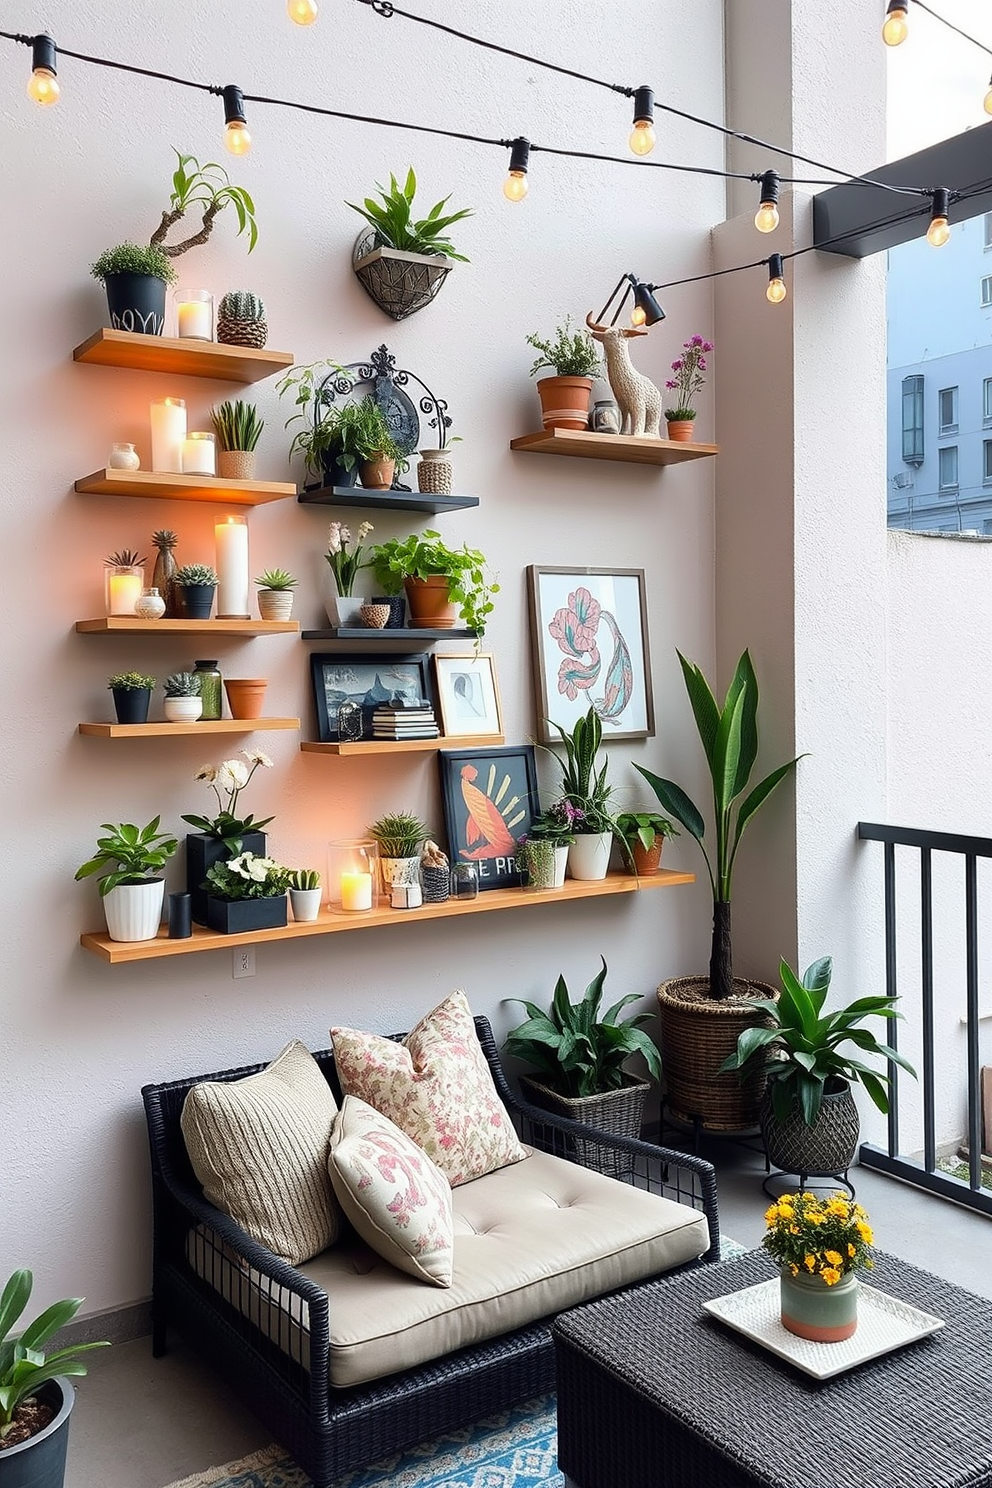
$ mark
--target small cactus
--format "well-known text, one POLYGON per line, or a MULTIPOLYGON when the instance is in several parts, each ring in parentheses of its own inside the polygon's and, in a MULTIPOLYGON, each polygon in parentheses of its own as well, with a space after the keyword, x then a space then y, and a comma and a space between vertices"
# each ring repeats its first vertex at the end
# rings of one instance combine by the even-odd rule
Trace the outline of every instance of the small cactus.
POLYGON ((238 321, 265 320, 266 316, 264 303, 258 295, 245 291, 232 291, 224 294, 220 302, 218 310, 219 315, 229 319, 238 321))
POLYGON ((201 679, 197 674, 183 671, 169 676, 164 683, 165 696, 173 698, 178 697, 198 697, 201 693, 201 679))
POLYGON ((217 339, 222 343, 252 347, 258 349, 264 347, 268 334, 264 304, 260 297, 248 291, 231 291, 224 294, 218 306, 217 339))

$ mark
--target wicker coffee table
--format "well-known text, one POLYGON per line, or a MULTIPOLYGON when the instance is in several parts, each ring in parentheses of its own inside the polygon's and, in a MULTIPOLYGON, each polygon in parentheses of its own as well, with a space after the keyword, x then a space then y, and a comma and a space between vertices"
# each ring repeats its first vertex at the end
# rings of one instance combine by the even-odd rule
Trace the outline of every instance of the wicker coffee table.
POLYGON ((629 1295, 597 1301, 562 1315, 554 1325, 558 1370, 559 1465, 578 1488, 992 1488, 992 1304, 892 1257, 879 1256, 870 1285, 945 1319, 945 1327, 931 1336, 826 1381, 816 1381, 703 1313, 701 1303, 776 1275, 765 1252, 759 1252, 691 1271, 629 1295))

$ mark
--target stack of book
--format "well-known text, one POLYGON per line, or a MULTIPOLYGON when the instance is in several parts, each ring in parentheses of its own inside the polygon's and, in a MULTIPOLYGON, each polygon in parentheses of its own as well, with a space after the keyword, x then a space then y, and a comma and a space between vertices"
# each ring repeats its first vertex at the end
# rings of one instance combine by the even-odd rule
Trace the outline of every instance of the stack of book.
POLYGON ((376 705, 372 715, 372 738, 380 740, 410 740, 439 738, 439 732, 433 709, 427 702, 396 702, 376 705))

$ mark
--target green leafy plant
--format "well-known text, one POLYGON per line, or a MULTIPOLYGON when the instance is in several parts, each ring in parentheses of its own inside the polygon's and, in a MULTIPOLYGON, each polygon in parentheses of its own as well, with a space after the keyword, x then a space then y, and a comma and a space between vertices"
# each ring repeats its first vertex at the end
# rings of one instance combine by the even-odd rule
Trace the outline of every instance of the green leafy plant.
POLYGON ((630 846, 637 842, 648 852, 654 847, 657 837, 670 838, 680 835, 677 829, 669 819, 659 814, 650 812, 622 812, 616 818, 614 824, 616 833, 626 845, 630 846))
POLYGON ((264 427, 264 420, 259 416, 256 406, 240 400, 226 401, 212 410, 212 421, 219 448, 225 451, 242 451, 249 452, 255 450, 264 427))
POLYGON ((759 691, 749 651, 743 651, 721 709, 700 669, 678 653, 693 714, 712 780, 716 844, 711 857, 705 843, 705 824, 701 812, 680 786, 640 766, 635 766, 649 783, 664 810, 676 819, 699 844, 709 873, 714 902, 709 991, 715 1000, 725 1000, 733 995, 731 928, 731 878, 745 827, 775 788, 797 767, 797 758, 774 769, 745 795, 758 753, 757 719, 759 691))
POLYGON ((158 815, 143 828, 127 823, 102 823, 101 828, 108 835, 97 838, 97 853, 75 872, 76 881, 102 873, 97 884, 102 898, 119 885, 138 885, 155 876, 178 848, 177 838, 159 830, 160 819, 158 815))
POLYGON ((230 901, 273 898, 285 893, 290 877, 290 870, 279 864, 275 860, 245 851, 238 856, 212 864, 201 887, 215 897, 230 901))
POLYGON ((309 869, 297 869, 289 871, 288 883, 289 887, 298 891, 311 891, 319 888, 321 884, 321 876, 317 870, 309 869))
POLYGON ((620 1088, 623 1084, 623 1065, 632 1054, 641 1052, 654 1079, 661 1079, 662 1066, 657 1048, 639 1026, 656 1015, 648 1011, 621 1021, 617 1015, 630 1003, 638 1001, 638 993, 626 994, 599 1018, 599 1012, 608 966, 603 958, 601 970, 588 985, 581 1002, 573 1005, 563 976, 559 976, 548 1012, 526 999, 511 999, 526 1008, 528 1020, 509 1033, 502 1051, 536 1068, 549 1086, 566 1097, 582 1097, 620 1088))
POLYGON ((144 565, 146 560, 143 556, 139 556, 136 550, 126 548, 112 553, 103 560, 106 567, 124 569, 134 567, 140 567, 144 565))
POLYGON ((743 1070, 754 1062, 763 1064, 776 1118, 785 1122, 797 1104, 807 1125, 813 1125, 819 1114, 824 1094, 840 1091, 843 1082, 862 1083, 877 1108, 884 1114, 888 1111, 889 1072, 874 1070, 862 1062, 858 1054, 876 1055, 895 1063, 915 1077, 915 1070, 894 1048, 879 1042, 871 1031, 861 1026, 867 1018, 900 1019, 893 997, 865 996, 837 1010, 822 1012, 832 976, 832 960, 828 956, 809 965, 800 981, 784 959, 780 963, 781 992, 778 1000, 748 999, 748 1005, 766 1014, 766 1026, 748 1027, 739 1036, 737 1050, 720 1067, 724 1072, 743 1070), (853 1045, 853 1051, 841 1050, 844 1044, 853 1045))
MULTIPOLYGON (((321 359, 310 364, 292 367, 275 385, 279 396, 293 394, 296 410, 284 423, 286 429, 299 420, 301 427, 295 431, 289 452, 290 458, 297 453, 303 454, 307 470, 310 474, 319 475, 325 458, 335 457, 348 470, 354 469, 358 458, 354 448, 352 435, 356 414, 346 412, 357 405, 329 406, 320 417, 315 418, 311 405, 316 405, 319 385, 332 373, 348 378, 346 370, 338 363, 330 359, 321 359)), ((352 386, 349 378, 345 387, 352 386)))
POLYGON ((153 689, 156 685, 157 679, 151 675, 130 671, 122 673, 113 674, 108 680, 107 685, 109 689, 123 691, 136 691, 153 689))
POLYGON ((254 579, 255 585, 260 588, 275 591, 285 591, 293 589, 297 585, 298 581, 293 575, 286 570, 279 568, 273 568, 266 571, 254 579))
MULTIPOLYGON (((400 473, 408 468, 409 462, 404 453, 393 438, 384 412, 372 397, 366 397, 351 406, 355 411, 350 417, 349 441, 360 462, 383 459, 394 460, 400 473)), ((340 431, 340 417, 337 425, 340 431)))
POLYGON ((201 678, 197 674, 183 671, 169 676, 164 683, 165 697, 197 697, 201 695, 201 678))
POLYGON ((378 842, 382 856, 389 858, 413 857, 417 855, 420 844, 430 837, 430 829, 412 813, 402 812, 382 816, 368 827, 368 835, 378 842))
POLYGON ((103 252, 92 265, 90 271, 93 277, 105 283, 108 277, 120 274, 146 275, 160 279, 169 286, 178 281, 178 274, 166 255, 158 246, 139 246, 129 241, 125 242, 103 252))
POLYGON ((218 584, 218 574, 212 566, 196 563, 192 563, 178 567, 173 577, 173 583, 182 588, 214 585, 218 584))
POLYGON ((501 587, 488 577, 484 554, 465 545, 460 549, 448 549, 437 531, 427 529, 421 534, 414 534, 403 540, 393 539, 373 547, 370 552, 370 564, 383 593, 391 595, 400 593, 404 577, 424 579, 438 574, 448 579, 450 601, 458 606, 466 626, 482 636, 488 615, 494 610, 493 597, 501 587))
POLYGON ((172 177, 172 190, 168 209, 163 211, 160 226, 151 234, 150 245, 158 248, 169 258, 173 258, 207 241, 212 231, 216 216, 229 206, 233 206, 238 222, 237 235, 247 234, 249 253, 255 248, 258 235, 253 198, 245 189, 231 184, 227 171, 217 163, 209 162, 201 166, 196 157, 173 149, 178 163, 172 177), (200 230, 178 244, 167 245, 164 240, 168 233, 192 209, 201 210, 200 230))
POLYGON ((256 819, 251 815, 239 817, 235 814, 240 793, 248 784, 259 767, 273 768, 273 760, 260 749, 241 750, 245 762, 236 758, 222 761, 220 765, 205 764, 196 771, 193 778, 207 783, 214 792, 219 808, 216 817, 210 818, 193 814, 183 814, 182 820, 213 837, 223 840, 232 854, 240 853, 242 836, 249 831, 261 831, 274 818, 256 819))
POLYGON ((552 842, 556 847, 569 845, 574 841, 576 830, 576 822, 581 819, 570 801, 563 799, 555 802, 543 812, 533 819, 528 834, 530 838, 552 842))
POLYGON ((473 214, 471 209, 463 209, 442 216, 450 196, 443 198, 432 207, 425 219, 413 220, 412 210, 417 184, 414 171, 411 166, 402 188, 391 173, 389 190, 376 183, 382 203, 366 197, 363 206, 346 202, 374 228, 377 244, 403 251, 427 255, 439 254, 467 263, 465 256, 457 253, 446 234, 451 225, 473 214))
POLYGON ((572 328, 571 317, 566 317, 565 321, 557 327, 554 339, 541 339, 536 333, 526 336, 526 342, 540 353, 529 374, 534 377, 545 368, 551 368, 557 376, 595 377, 600 369, 600 358, 592 339, 585 329, 572 328))
POLYGON ((365 538, 374 528, 370 522, 364 521, 357 528, 357 540, 352 548, 348 546, 353 542, 350 527, 337 521, 329 523, 328 546, 324 556, 334 575, 339 596, 346 597, 353 595, 354 584, 359 572, 368 565, 362 545, 365 538))
POLYGON ((75 1344, 46 1354, 42 1346, 75 1316, 84 1299, 72 1298, 56 1302, 42 1312, 15 1337, 11 1332, 27 1306, 33 1286, 33 1274, 22 1268, 12 1273, 0 1294, 0 1441, 10 1433, 16 1408, 44 1383, 60 1375, 80 1377, 86 1375, 88 1367, 77 1358, 82 1352, 109 1346, 108 1341, 75 1344))
POLYGON ((572 808, 572 820, 575 833, 585 835, 613 830, 613 817, 609 808, 613 788, 607 784, 608 761, 597 769, 597 758, 602 741, 602 723, 594 708, 590 707, 587 714, 577 719, 570 733, 557 723, 552 723, 560 737, 565 753, 564 759, 552 749, 548 750, 557 761, 562 772, 562 795, 572 808))

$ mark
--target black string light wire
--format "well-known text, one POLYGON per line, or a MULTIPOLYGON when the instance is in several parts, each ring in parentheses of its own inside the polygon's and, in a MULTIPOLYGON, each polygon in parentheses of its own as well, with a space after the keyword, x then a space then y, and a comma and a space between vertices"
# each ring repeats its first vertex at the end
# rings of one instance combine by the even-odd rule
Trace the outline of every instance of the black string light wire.
MULTIPOLYGON (((882 34, 888 45, 898 45, 906 38, 909 0, 889 0, 888 10, 882 34)), ((941 24, 986 54, 992 57, 992 49, 951 21, 946 16, 935 10, 923 0, 915 0, 916 5, 941 24)), ((992 114, 992 77, 990 77, 989 87, 984 97, 983 106, 986 113, 992 114)))

